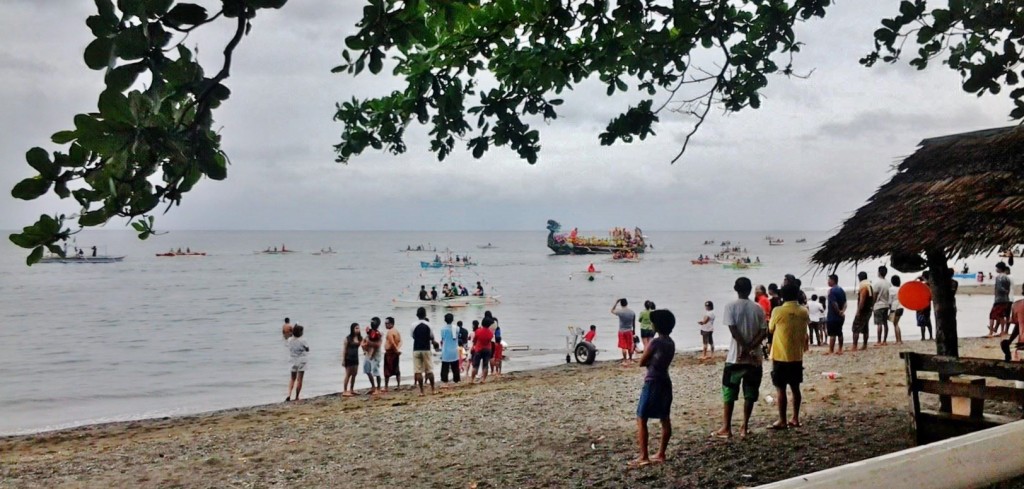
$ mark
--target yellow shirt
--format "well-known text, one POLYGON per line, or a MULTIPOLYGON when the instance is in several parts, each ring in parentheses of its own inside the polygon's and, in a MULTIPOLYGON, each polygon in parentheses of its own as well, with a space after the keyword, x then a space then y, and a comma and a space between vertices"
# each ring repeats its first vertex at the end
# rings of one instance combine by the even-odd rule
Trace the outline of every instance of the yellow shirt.
POLYGON ((802 361, 804 349, 807 343, 807 328, 809 321, 809 315, 806 309, 796 301, 788 301, 773 310, 768 332, 772 333, 771 359, 775 361, 788 362, 797 362, 802 361))

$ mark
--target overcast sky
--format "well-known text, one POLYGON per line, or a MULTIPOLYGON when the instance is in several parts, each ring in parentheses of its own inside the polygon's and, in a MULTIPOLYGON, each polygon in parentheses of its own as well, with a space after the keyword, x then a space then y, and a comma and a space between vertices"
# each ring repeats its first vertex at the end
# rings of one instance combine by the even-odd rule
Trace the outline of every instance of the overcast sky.
MULTIPOLYGON (((597 137, 609 120, 636 99, 605 97, 603 85, 586 83, 567 96, 558 120, 540 128, 542 148, 539 163, 531 166, 506 148, 494 148, 478 161, 462 150, 442 163, 429 150, 423 127, 410 128, 406 155, 367 153, 345 165, 334 163, 333 145, 340 140, 341 125, 332 121, 335 103, 356 96, 383 94, 401 85, 387 76, 331 74, 362 5, 357 0, 293 0, 280 11, 262 11, 237 51, 229 85, 233 95, 215 114, 231 164, 225 182, 202 181, 177 208, 157 219, 161 229, 429 230, 522 229, 542 231, 549 217, 585 230, 637 225, 650 230, 823 230, 835 227, 890 177, 892 164, 911 153, 922 138, 1009 124, 1010 101, 1003 96, 979 98, 961 92, 958 75, 941 65, 921 73, 907 66, 863 68, 857 60, 869 51, 880 18, 897 14, 897 0, 839 0, 825 18, 797 26, 798 39, 807 44, 795 59, 801 71, 815 70, 809 80, 772 77, 760 110, 715 116, 701 129, 681 163, 669 164, 690 125, 681 115, 665 114, 654 139, 631 145, 600 146, 597 137)), ((87 0, 3 0, 0 4, 0 188, 0 229, 14 229, 33 222, 40 213, 77 212, 73 200, 41 199, 27 203, 9 197, 14 183, 34 173, 24 160, 24 151, 37 144, 52 150, 50 134, 72 127, 73 114, 95 110, 103 74, 86 68, 81 53, 92 37, 83 20, 96 8, 87 0)), ((214 73, 230 22, 189 40, 189 46, 200 45, 200 58, 214 73)))

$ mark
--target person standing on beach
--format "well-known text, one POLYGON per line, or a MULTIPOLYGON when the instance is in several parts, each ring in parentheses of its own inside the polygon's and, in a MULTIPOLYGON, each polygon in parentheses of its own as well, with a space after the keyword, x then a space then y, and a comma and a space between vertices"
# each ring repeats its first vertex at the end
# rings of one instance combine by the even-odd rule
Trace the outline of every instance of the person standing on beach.
POLYGON ((755 296, 754 300, 762 309, 766 317, 770 317, 772 306, 766 290, 764 285, 757 285, 754 292, 755 296))
POLYGON ((480 327, 475 330, 473 334, 472 363, 471 383, 476 383, 478 372, 482 369, 480 376, 480 383, 486 382, 490 366, 492 355, 492 344, 494 337, 494 331, 491 329, 494 324, 494 318, 490 316, 485 315, 481 322, 480 327))
POLYGON ((417 320, 412 328, 413 350, 414 380, 420 391, 419 395, 424 396, 424 383, 429 381, 432 395, 435 391, 431 349, 432 345, 436 348, 437 344, 430 327, 424 307, 419 307, 416 312, 417 320))
POLYGON ((838 355, 842 355, 844 342, 843 329, 847 304, 846 293, 844 289, 838 285, 839 279, 837 275, 832 274, 828 276, 828 283, 829 289, 827 297, 826 332, 828 337, 829 349, 828 354, 834 353, 838 355), (838 349, 835 348, 838 338, 838 349))
POLYGON ((380 317, 372 317, 370 326, 367 331, 367 336, 364 340, 363 345, 365 356, 363 367, 364 372, 368 377, 370 384, 370 390, 368 394, 372 395, 381 390, 381 371, 380 371, 382 355, 383 336, 379 330, 380 324, 380 317))
POLYGON ((650 314, 653 327, 657 333, 657 337, 653 339, 645 349, 639 362, 640 366, 647 368, 643 386, 638 403, 637 414, 639 457, 629 464, 635 468, 651 463, 648 447, 649 439, 648 420, 653 418, 661 421, 661 438, 659 442, 659 449, 652 461, 657 463, 664 462, 666 458, 666 450, 672 431, 670 412, 672 400, 672 384, 668 369, 674 357, 675 345, 670 336, 675 324, 674 315, 668 310, 654 310, 650 314))
POLYGON ((393 317, 387 317, 385 320, 385 326, 386 330, 384 352, 384 385, 383 392, 388 392, 388 384, 390 377, 394 376, 396 379, 396 388, 400 386, 400 359, 402 339, 400 334, 395 327, 395 321, 393 317))
POLYGON ((1010 298, 1012 283, 1008 275, 1009 269, 1005 263, 1001 261, 995 265, 997 273, 994 280, 994 302, 990 312, 989 332, 989 336, 1004 335, 1008 334, 1008 321, 1012 302, 1010 298))
POLYGON ((628 308, 628 301, 624 297, 616 301, 611 310, 611 314, 615 315, 619 318, 618 341, 618 346, 622 353, 622 365, 626 366, 632 363, 633 359, 634 348, 633 331, 635 331, 635 322, 636 316, 634 312, 628 308))
POLYGON ((446 313, 444 317, 445 324, 441 329, 440 337, 441 347, 441 376, 442 388, 447 388, 448 384, 449 372, 451 372, 453 380, 456 384, 460 382, 460 373, 458 363, 458 333, 453 325, 454 317, 452 313, 446 313))
POLYGON ((809 326, 808 341, 816 341, 817 346, 821 346, 822 340, 821 324, 824 313, 824 309, 818 299, 819 299, 817 295, 813 294, 810 301, 806 305, 810 321, 809 326))
POLYGON ((353 322, 350 326, 350 333, 345 339, 342 355, 345 373, 342 396, 348 397, 354 395, 354 385, 359 364, 359 349, 362 343, 362 337, 359 323, 353 322))
POLYGON ((887 267, 883 265, 878 267, 878 278, 872 286, 873 300, 874 298, 873 313, 874 322, 877 331, 876 342, 876 346, 887 345, 887 340, 889 331, 888 322, 888 318, 890 311, 890 284, 886 277, 888 271, 887 267))
POLYGON ((894 274, 890 279, 891 286, 889 290, 890 308, 889 312, 894 334, 896 344, 902 344, 902 340, 901 331, 899 326, 899 322, 904 312, 904 309, 898 298, 899 291, 901 284, 900 276, 894 274))
POLYGON ((290 377, 288 396, 286 397, 286 401, 299 401, 308 355, 309 347, 302 338, 304 328, 300 325, 296 324, 292 330, 292 337, 288 340, 291 362, 292 363, 290 377), (294 388, 294 398, 291 396, 294 388))
POLYGON ((768 428, 773 429, 784 429, 788 427, 800 427, 799 417, 801 401, 800 385, 803 381, 803 355, 809 348, 808 324, 811 320, 806 309, 799 304, 799 287, 794 284, 785 284, 780 291, 784 304, 773 311, 769 329, 774 343, 771 351, 772 369, 771 376, 773 384, 777 389, 779 420, 768 428), (788 401, 786 389, 788 385, 793 392, 793 417, 787 422, 786 418, 788 401))
POLYGON ((859 280, 857 306, 855 317, 852 324, 853 340, 853 351, 858 351, 858 337, 863 334, 863 349, 866 349, 869 335, 868 328, 868 324, 872 315, 873 305, 872 287, 870 283, 866 272, 861 271, 858 275, 859 280))
POLYGON ((749 421, 754 405, 759 395, 759 388, 763 374, 762 365, 761 344, 767 334, 764 312, 762 308, 748 298, 753 288, 749 278, 741 277, 736 279, 734 286, 738 299, 728 304, 723 315, 723 321, 730 331, 731 339, 722 379, 723 405, 723 427, 711 435, 720 438, 728 438, 732 436, 732 415, 742 387, 744 402, 743 418, 740 435, 745 437, 749 430, 749 421))
POLYGON ((644 350, 646 350, 649 344, 655 335, 649 315, 656 307, 652 301, 646 300, 644 303, 644 310, 639 313, 638 320, 640 327, 640 335, 644 350))
MULTIPOLYGON (((916 318, 918 326, 921 331, 921 341, 925 341, 925 330, 927 329, 929 340, 933 339, 933 335, 931 315, 931 307, 929 301, 929 305, 923 309, 916 311, 916 318)), ((929 271, 925 270, 917 280, 925 284, 930 286, 930 276, 929 271)))
POLYGON ((714 343, 713 336, 715 316, 713 301, 706 301, 704 305, 705 307, 705 312, 701 320, 698 321, 702 338, 702 343, 703 347, 701 360, 714 357, 714 343), (711 355, 708 355, 709 348, 711 355))

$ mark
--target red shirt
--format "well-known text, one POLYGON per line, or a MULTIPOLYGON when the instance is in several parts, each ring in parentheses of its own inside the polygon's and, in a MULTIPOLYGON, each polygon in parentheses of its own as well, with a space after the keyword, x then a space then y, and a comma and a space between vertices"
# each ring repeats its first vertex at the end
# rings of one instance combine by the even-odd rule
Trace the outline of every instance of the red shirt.
POLYGON ((491 346, 494 336, 493 332, 488 328, 482 327, 475 330, 473 341, 474 345, 472 351, 474 352, 487 351, 491 350, 491 346))
POLYGON ((770 318, 772 309, 770 300, 769 300, 768 296, 765 295, 758 297, 757 302, 763 310, 765 314, 766 318, 770 318))
POLYGON ((584 336, 584 341, 590 342, 594 342, 593 341, 596 335, 596 331, 592 330, 589 330, 584 336))

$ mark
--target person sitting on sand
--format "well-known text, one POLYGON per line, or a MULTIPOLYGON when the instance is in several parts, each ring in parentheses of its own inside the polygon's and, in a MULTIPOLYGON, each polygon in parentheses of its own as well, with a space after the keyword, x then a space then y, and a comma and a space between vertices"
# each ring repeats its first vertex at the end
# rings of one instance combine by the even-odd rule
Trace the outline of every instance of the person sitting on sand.
POLYGON ((413 350, 414 380, 419 389, 419 395, 424 396, 424 382, 429 382, 431 389, 431 395, 435 392, 431 347, 438 348, 438 344, 434 337, 427 317, 425 308, 419 307, 416 312, 417 320, 412 328, 413 350))
POLYGON ((350 333, 345 339, 342 355, 345 373, 342 396, 348 397, 354 395, 354 385, 357 374, 357 370, 359 363, 359 349, 362 343, 362 336, 360 330, 360 326, 356 321, 350 324, 350 333))
POLYGON ((590 325, 589 331, 584 334, 583 340, 590 343, 593 343, 596 336, 596 332, 597 328, 596 325, 590 325))
POLYGON ((308 356, 309 348, 305 341, 302 338, 304 328, 300 325, 296 324, 292 329, 292 336, 288 341, 290 356, 292 365, 291 369, 288 395, 286 401, 299 400, 308 356), (294 398, 291 396, 294 388, 294 398))
POLYGON ((701 320, 698 321, 702 338, 702 343, 703 347, 701 359, 706 359, 714 356, 714 343, 713 336, 715 316, 713 301, 706 301, 704 305, 705 312, 701 320), (709 347, 711 355, 708 355, 709 347))
POLYGON ((659 419, 661 424, 661 438, 659 442, 659 450, 652 460, 657 463, 664 462, 666 458, 666 450, 672 431, 670 414, 672 399, 672 383, 668 369, 674 357, 675 345, 670 335, 675 325, 675 317, 669 310, 656 310, 651 312, 651 319, 657 335, 645 349, 639 364, 647 369, 643 386, 638 403, 637 414, 639 457, 629 464, 635 467, 650 464, 648 445, 649 439, 648 420, 652 418, 659 419))
POLYGON ((632 363, 633 359, 634 347, 633 332, 635 329, 635 313, 629 308, 627 299, 621 298, 614 303, 610 313, 615 315, 619 318, 618 339, 618 346, 622 354, 622 365, 626 366, 632 363))
POLYGON ((401 377, 399 365, 399 360, 401 353, 401 335, 395 327, 395 321, 393 317, 388 317, 384 319, 386 332, 384 350, 384 383, 383 392, 388 392, 388 384, 390 377, 394 376, 396 379, 396 387, 400 387, 400 381, 401 377))
POLYGON ((733 285, 739 299, 727 304, 723 317, 724 324, 728 327, 731 335, 730 346, 723 373, 723 427, 711 435, 716 437, 727 438, 732 436, 731 422, 735 403, 739 397, 741 386, 744 398, 743 420, 740 432, 740 436, 747 436, 749 429, 749 419, 759 395, 759 388, 763 374, 762 365, 761 345, 767 334, 764 312, 762 308, 748 298, 753 288, 748 277, 738 277, 733 285))
POLYGON ((293 333, 293 326, 290 322, 290 318, 286 317, 284 320, 284 323, 282 327, 282 334, 285 341, 292 337, 293 333))
POLYGON ((774 342, 771 352, 772 367, 771 378, 777 391, 779 420, 768 428, 773 429, 781 429, 800 426, 799 418, 801 399, 800 385, 803 381, 803 353, 809 350, 809 338, 806 326, 811 322, 806 308, 799 305, 799 287, 794 284, 785 284, 781 290, 781 296, 784 301, 783 305, 775 309, 768 328, 774 342), (786 418, 787 410, 787 385, 793 392, 793 417, 787 422, 786 418))

